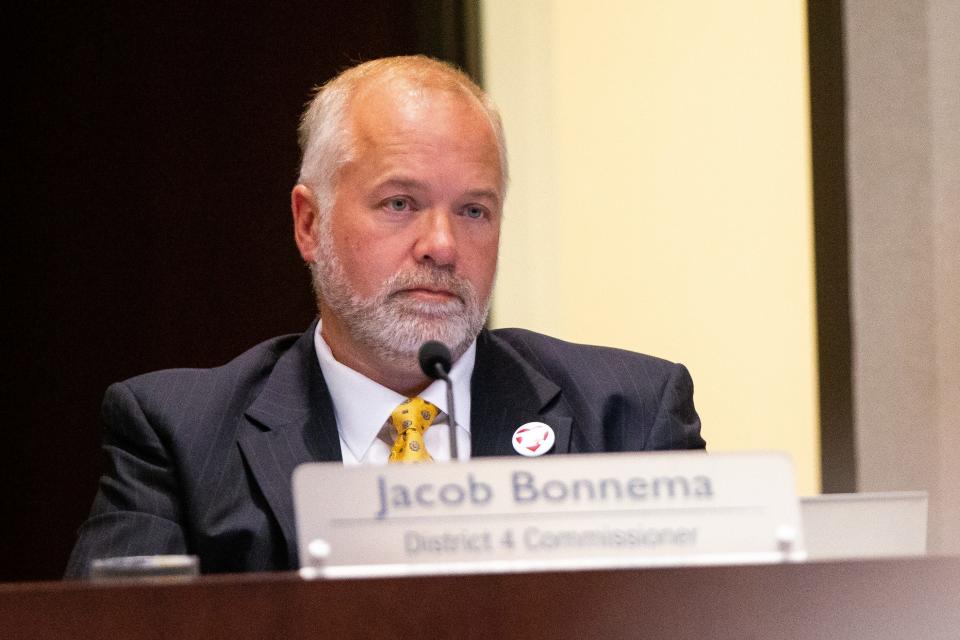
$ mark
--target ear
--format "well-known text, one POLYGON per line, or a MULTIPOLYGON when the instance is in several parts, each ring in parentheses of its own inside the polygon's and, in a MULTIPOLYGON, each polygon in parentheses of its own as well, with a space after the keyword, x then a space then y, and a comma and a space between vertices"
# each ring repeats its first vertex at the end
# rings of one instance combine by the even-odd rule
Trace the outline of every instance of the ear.
POLYGON ((291 205, 295 240, 301 256, 305 262, 312 263, 316 260, 317 240, 315 228, 319 213, 316 196, 309 187, 298 183, 291 192, 291 205))

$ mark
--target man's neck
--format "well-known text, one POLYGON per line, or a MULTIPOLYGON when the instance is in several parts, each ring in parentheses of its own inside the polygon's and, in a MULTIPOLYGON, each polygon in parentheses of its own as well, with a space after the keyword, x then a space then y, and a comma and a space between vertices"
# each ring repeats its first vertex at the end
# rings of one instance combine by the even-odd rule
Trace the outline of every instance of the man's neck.
POLYGON ((416 396, 433 382, 423 373, 415 356, 409 358, 409 362, 398 362, 383 358, 355 342, 342 326, 332 319, 322 322, 321 333, 333 356, 337 361, 370 379, 400 394, 410 397, 416 396))

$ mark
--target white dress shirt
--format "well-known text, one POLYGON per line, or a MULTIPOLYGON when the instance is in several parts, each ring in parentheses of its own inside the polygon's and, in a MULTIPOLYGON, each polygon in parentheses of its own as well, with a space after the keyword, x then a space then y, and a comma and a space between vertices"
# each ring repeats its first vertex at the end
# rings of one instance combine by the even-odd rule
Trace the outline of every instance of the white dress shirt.
MULTIPOLYGON (((397 431, 389 421, 390 414, 406 397, 383 386, 336 360, 321 333, 322 323, 318 323, 315 334, 315 348, 320 367, 332 399, 339 435, 344 465, 373 464, 387 464, 397 431)), ((457 422, 456 428, 458 460, 467 460, 470 456, 470 413, 471 405, 470 384, 476 356, 476 339, 453 365, 449 376, 452 382, 457 422)), ((428 451, 435 461, 450 461, 450 449, 446 389, 446 383, 437 379, 418 396, 436 405, 441 412, 423 436, 428 451)))

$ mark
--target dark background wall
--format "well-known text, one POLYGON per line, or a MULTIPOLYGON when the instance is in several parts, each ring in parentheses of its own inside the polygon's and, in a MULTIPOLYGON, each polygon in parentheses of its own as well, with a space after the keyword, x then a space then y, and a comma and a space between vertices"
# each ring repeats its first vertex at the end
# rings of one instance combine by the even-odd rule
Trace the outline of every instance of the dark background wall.
POLYGON ((363 2, 297 2, 282 3, 93 3, 54 3, 4 16, 12 93, 4 123, 4 326, 2 488, 0 580, 54 579, 60 576, 77 530, 89 509, 101 468, 99 402, 110 382, 162 367, 218 365, 269 336, 302 331, 315 315, 307 273, 293 245, 287 195, 297 176, 296 124, 311 88, 357 60, 419 51, 454 58, 464 55, 460 3, 371 0, 363 2))

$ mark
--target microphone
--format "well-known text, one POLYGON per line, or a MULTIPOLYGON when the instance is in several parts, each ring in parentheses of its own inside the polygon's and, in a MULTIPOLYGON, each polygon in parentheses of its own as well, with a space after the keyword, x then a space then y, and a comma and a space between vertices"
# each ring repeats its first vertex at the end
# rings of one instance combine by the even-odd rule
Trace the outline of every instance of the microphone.
POLYGON ((447 395, 450 454, 451 461, 458 461, 458 453, 454 401, 452 383, 448 375, 452 367, 452 358, 449 349, 443 344, 437 341, 428 341, 421 346, 418 353, 418 358, 421 369, 430 379, 442 379, 446 384, 447 395))

